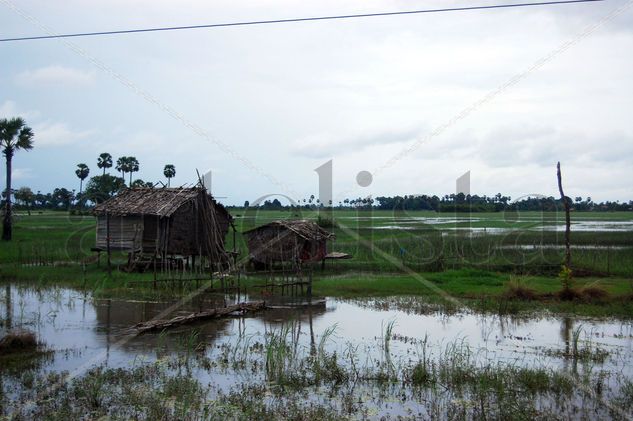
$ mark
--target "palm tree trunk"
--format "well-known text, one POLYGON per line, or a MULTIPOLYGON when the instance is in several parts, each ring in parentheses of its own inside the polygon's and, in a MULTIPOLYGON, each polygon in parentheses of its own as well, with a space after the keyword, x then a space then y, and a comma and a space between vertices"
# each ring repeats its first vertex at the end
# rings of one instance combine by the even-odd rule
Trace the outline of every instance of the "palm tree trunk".
POLYGON ((6 198, 5 213, 4 217, 3 224, 2 240, 6 241, 10 241, 12 238, 11 196, 11 184, 12 162, 13 151, 5 149, 6 163, 6 198))
POLYGON ((82 190, 83 178, 80 178, 80 187, 79 198, 77 202, 77 205, 80 207, 82 207, 82 190))

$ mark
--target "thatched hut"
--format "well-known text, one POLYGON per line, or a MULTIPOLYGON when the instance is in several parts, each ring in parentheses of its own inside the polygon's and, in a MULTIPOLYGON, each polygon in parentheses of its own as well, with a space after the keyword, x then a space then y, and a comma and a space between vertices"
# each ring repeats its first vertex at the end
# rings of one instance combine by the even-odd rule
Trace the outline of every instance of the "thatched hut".
POLYGON ((257 266, 288 262, 297 263, 321 261, 325 259, 327 252, 327 240, 335 239, 335 235, 318 226, 315 222, 304 220, 278 220, 242 233, 246 236, 250 258, 257 266))
POLYGON ((97 205, 94 210, 97 220, 96 247, 101 250, 119 250, 131 253, 147 254, 164 259, 168 256, 190 257, 205 257, 214 263, 226 261, 226 253, 224 249, 225 237, 233 220, 223 205, 216 202, 203 186, 192 188, 136 188, 128 189, 105 202, 97 205))

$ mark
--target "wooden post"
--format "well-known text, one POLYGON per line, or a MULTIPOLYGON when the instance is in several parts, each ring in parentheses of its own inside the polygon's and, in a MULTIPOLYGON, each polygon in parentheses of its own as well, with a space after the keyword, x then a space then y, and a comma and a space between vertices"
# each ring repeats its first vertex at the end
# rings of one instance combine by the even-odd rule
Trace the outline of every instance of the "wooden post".
POLYGON ((565 256, 565 265, 567 268, 571 268, 571 260, 570 237, 570 204, 568 198, 564 194, 562 184, 562 178, 560 166, 560 161, 557 164, 557 172, 558 186, 562 201, 564 205, 566 226, 565 233, 565 245, 566 249, 565 256))
POLYGON ((310 267, 309 273, 309 277, 307 289, 307 294, 308 300, 310 300, 312 296, 312 267, 310 267))
POLYGON ((111 262, 111 256, 110 235, 110 219, 109 214, 106 210, 106 242, 107 258, 107 262, 108 274, 110 277, 112 273, 111 262))

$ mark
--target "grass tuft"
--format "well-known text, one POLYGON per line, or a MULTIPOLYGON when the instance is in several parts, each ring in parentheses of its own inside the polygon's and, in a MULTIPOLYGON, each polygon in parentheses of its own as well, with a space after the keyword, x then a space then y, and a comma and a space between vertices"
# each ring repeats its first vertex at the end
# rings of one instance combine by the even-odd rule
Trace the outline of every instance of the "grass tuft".
POLYGON ((0 355, 5 355, 20 352, 37 350, 38 344, 35 334, 33 332, 26 330, 20 329, 18 330, 11 331, 4 336, 4 337, 0 339, 0 355))
POLYGON ((586 301, 591 302, 603 302, 609 299, 610 295, 608 291, 603 287, 594 282, 594 283, 585 286, 580 289, 580 293, 586 301))
POLYGON ((534 290, 528 287, 519 279, 511 279, 506 285, 506 289, 503 294, 506 299, 515 300, 531 301, 536 299, 538 297, 538 293, 534 290))

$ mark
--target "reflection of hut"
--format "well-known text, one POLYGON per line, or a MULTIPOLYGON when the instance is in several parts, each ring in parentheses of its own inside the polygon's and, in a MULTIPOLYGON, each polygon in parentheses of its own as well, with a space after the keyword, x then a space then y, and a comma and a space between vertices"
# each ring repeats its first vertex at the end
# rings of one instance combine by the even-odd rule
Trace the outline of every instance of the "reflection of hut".
POLYGON ((245 232, 251 260, 260 265, 268 265, 278 262, 290 262, 295 263, 320 261, 326 258, 327 252, 327 240, 336 238, 334 234, 323 229, 313 222, 304 220, 278 220, 245 232))
POLYGON ((192 188, 135 188, 126 190, 113 198, 96 206, 94 212, 97 218, 96 248, 102 250, 107 250, 109 237, 109 249, 139 253, 150 254, 164 259, 168 256, 194 257, 199 256, 208 258, 213 263, 223 261, 226 255, 224 247, 225 238, 232 220, 224 206, 218 203, 201 186, 192 188))

